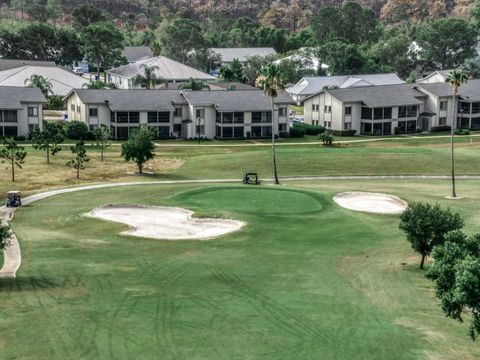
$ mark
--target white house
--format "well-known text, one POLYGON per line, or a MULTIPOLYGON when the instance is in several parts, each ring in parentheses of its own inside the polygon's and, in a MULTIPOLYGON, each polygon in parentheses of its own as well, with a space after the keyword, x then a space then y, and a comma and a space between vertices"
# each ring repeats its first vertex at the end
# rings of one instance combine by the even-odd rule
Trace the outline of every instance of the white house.
POLYGON ((416 83, 421 84, 442 83, 446 82, 446 77, 450 74, 452 70, 439 70, 433 72, 422 78, 416 81, 416 83))
MULTIPOLYGON (((261 90, 223 91, 141 90, 101 90, 77 89, 70 92, 65 98, 69 120, 78 120, 87 124, 92 131, 102 124, 111 128, 116 139, 127 139, 131 130, 143 124, 155 128, 158 138, 178 137, 183 138, 193 138, 197 137, 231 139, 270 137, 272 132, 271 119, 271 100, 261 90)), ((275 99, 274 132, 286 131, 288 122, 287 109, 292 99, 284 93, 275 99)))
POLYGON ((216 54, 220 57, 220 62, 222 66, 231 64, 236 58, 240 63, 245 64, 248 62, 249 58, 257 56, 260 57, 265 57, 275 55, 277 55, 277 53, 273 48, 269 47, 255 47, 251 48, 211 48, 209 49, 211 53, 216 54))
POLYGON ((14 87, 0 87, 0 137, 8 137, 23 136, 27 137, 33 129, 42 128, 42 113, 43 107, 46 103, 46 99, 38 88, 14 87))

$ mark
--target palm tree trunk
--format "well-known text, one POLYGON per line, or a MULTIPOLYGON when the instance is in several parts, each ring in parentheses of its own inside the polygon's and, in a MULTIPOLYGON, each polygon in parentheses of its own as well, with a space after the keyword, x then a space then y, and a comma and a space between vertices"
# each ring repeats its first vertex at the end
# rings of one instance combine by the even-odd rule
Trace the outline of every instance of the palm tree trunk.
POLYGON ((456 119, 456 89, 454 89, 453 94, 453 116, 451 128, 451 170, 452 192, 452 197, 455 198, 456 196, 455 172, 455 155, 454 134, 454 130, 456 119))
POLYGON ((275 184, 278 185, 280 184, 278 177, 276 164, 275 141, 274 121, 274 97, 271 97, 272 115, 271 113, 272 119, 271 117, 272 131, 272 159, 274 176, 275 184))

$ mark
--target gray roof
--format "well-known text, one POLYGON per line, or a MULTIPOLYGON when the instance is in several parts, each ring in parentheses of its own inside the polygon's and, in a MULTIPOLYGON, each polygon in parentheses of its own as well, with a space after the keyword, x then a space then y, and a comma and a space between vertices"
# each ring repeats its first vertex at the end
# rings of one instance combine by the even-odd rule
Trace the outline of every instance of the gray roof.
POLYGON ((108 100, 108 105, 112 111, 174 111, 174 104, 184 104, 185 100, 180 94, 178 90, 146 90, 142 89, 134 90, 115 90, 75 89, 74 91, 83 103, 88 104, 105 104, 108 100))
POLYGON ((32 75, 41 75, 52 84, 52 90, 55 95, 64 96, 70 92, 74 88, 81 88, 84 84, 88 83, 88 80, 69 71, 59 67, 51 66, 34 66, 28 65, 0 72, 0 86, 15 86, 17 87, 26 86, 25 81, 31 78, 32 75))
POLYGON ((42 93, 38 88, 18 87, 0 87, 0 109, 6 109, 17 110, 23 108, 22 103, 46 103, 46 100, 42 93))
POLYGON ((161 79, 167 81, 188 81, 190 78, 208 81, 212 81, 216 79, 215 77, 176 61, 163 56, 159 56, 143 60, 141 60, 131 64, 121 66, 107 71, 108 74, 117 75, 130 79, 134 78, 137 75, 142 73, 141 65, 143 64, 147 66, 155 66, 159 68, 155 72, 157 79, 161 79))
POLYGON ((318 93, 326 87, 351 88, 352 87, 377 86, 382 85, 401 84, 406 83, 397 76, 394 72, 389 74, 376 74, 331 76, 309 77, 302 78, 298 83, 286 90, 289 94, 296 95, 307 96, 318 93))
POLYGON ((253 48, 211 48, 210 51, 216 54, 220 55, 222 62, 227 63, 232 62, 235 58, 241 62, 247 62, 250 57, 256 56, 265 57, 271 55, 277 55, 277 52, 273 48, 269 47, 257 47, 253 48))
POLYGON ((12 69, 25 66, 25 65, 44 66, 50 66, 54 67, 56 66, 55 62, 51 61, 26 60, 10 59, 6 59, 0 58, 0 71, 3 71, 12 69))
MULTIPOLYGON (((465 100, 470 101, 480 101, 480 79, 473 79, 459 87, 458 93, 459 97, 465 100)), ((423 89, 431 93, 436 96, 441 97, 447 97, 452 96, 452 88, 450 84, 446 83, 433 83, 431 84, 418 84, 417 87, 421 90, 423 89)))
POLYGON ((343 102, 361 102, 371 107, 387 107, 396 106, 417 105, 424 104, 419 98, 425 97, 426 95, 412 87, 414 86, 410 84, 401 84, 399 85, 393 85, 373 86, 354 88, 327 90, 324 91, 343 102))
MULTIPOLYGON (((210 90, 229 90, 232 86, 236 89, 233 90, 259 90, 253 86, 247 84, 236 82, 208 82, 207 84, 210 90)), ((160 89, 168 89, 172 90, 177 89, 181 89, 183 83, 180 82, 176 83, 167 83, 159 84, 157 88, 160 89)))
POLYGON ((122 55, 126 58, 129 63, 133 63, 137 61, 147 59, 145 58, 150 58, 154 56, 152 50, 147 46, 127 46, 122 50, 122 55))
MULTIPOLYGON (((189 104, 196 106, 215 106, 220 112, 229 111, 267 111, 271 109, 271 99, 260 90, 245 90, 241 91, 191 91, 183 93, 189 104)), ((292 100, 288 94, 284 92, 274 99, 276 104, 289 104, 293 103, 292 100)))

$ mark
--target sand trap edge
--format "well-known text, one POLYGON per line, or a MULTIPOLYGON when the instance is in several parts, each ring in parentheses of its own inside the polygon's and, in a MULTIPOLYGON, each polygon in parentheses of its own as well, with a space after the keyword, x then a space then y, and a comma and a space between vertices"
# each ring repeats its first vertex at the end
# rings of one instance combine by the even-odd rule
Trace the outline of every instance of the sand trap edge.
POLYGON ((333 201, 339 206, 352 211, 368 213, 374 214, 395 215, 399 215, 408 207, 408 203, 404 200, 397 196, 383 193, 365 192, 344 192, 338 194, 333 197, 333 201), (352 198, 356 196, 378 196, 380 201, 382 198, 392 200, 400 207, 396 210, 388 211, 381 211, 369 210, 362 207, 357 208, 352 206, 346 206, 341 199, 352 198))

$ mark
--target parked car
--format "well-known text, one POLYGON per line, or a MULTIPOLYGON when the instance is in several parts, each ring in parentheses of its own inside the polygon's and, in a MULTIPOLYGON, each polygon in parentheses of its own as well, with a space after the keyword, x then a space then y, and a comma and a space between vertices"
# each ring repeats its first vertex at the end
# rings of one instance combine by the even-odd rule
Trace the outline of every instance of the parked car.
POLYGON ((73 67, 73 72, 78 75, 81 76, 83 75, 83 71, 81 67, 73 67))

